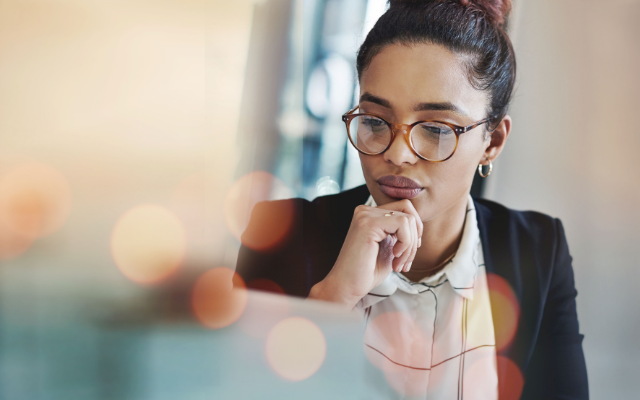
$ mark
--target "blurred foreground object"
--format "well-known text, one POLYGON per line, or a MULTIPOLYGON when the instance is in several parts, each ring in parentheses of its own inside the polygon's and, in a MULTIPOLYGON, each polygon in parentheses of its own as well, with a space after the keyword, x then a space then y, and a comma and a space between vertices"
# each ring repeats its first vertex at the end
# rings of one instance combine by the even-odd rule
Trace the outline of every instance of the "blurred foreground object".
POLYGON ((260 399, 265 400, 296 399, 340 399, 349 400, 362 398, 364 388, 362 376, 365 359, 362 344, 362 321, 360 316, 327 303, 249 290, 246 310, 236 323, 226 328, 212 331, 208 346, 212 351, 215 379, 213 397, 223 399, 260 399))

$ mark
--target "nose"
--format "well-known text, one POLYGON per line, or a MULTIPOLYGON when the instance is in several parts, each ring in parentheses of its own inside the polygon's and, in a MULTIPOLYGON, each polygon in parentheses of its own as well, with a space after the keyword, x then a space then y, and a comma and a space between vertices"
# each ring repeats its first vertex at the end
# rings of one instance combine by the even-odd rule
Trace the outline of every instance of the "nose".
POLYGON ((406 163, 411 165, 416 163, 419 159, 410 146, 409 137, 409 128, 405 126, 393 128, 395 135, 391 144, 387 151, 383 154, 385 161, 390 162, 398 166, 401 166, 406 163))

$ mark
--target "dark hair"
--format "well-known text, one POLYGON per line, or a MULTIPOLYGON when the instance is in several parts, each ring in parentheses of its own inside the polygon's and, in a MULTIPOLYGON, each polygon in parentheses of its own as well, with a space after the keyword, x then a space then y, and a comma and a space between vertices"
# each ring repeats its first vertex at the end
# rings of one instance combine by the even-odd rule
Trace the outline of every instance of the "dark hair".
POLYGON ((414 44, 426 42, 445 46, 453 52, 469 56, 466 62, 469 80, 473 87, 479 90, 488 91, 490 104, 487 112, 492 124, 498 124, 506 115, 514 87, 516 71, 516 63, 515 54, 510 40, 505 30, 508 16, 511 8, 511 0, 426 0, 420 1, 402 0, 389 0, 390 7, 370 31, 358 52, 356 65, 359 79, 370 64, 373 58, 386 46, 392 44, 414 44))

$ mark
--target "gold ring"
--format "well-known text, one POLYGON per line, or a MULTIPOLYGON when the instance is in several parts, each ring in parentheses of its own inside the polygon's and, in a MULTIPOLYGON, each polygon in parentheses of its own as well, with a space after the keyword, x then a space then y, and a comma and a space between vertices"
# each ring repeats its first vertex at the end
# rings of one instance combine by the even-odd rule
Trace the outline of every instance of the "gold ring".
POLYGON ((395 212, 392 212, 384 214, 385 217, 388 217, 393 215, 394 213, 395 212))

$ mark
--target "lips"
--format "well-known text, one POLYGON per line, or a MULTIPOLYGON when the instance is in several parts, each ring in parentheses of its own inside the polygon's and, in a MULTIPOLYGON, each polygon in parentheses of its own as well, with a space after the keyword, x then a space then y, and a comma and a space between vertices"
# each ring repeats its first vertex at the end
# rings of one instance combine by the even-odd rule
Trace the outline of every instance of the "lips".
POLYGON ((410 199, 415 197, 421 193, 424 189, 419 183, 407 177, 396 175, 388 175, 382 177, 377 180, 381 191, 386 195, 393 198, 402 199, 410 199))

